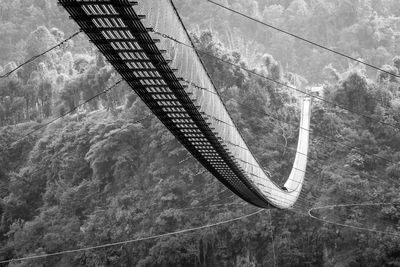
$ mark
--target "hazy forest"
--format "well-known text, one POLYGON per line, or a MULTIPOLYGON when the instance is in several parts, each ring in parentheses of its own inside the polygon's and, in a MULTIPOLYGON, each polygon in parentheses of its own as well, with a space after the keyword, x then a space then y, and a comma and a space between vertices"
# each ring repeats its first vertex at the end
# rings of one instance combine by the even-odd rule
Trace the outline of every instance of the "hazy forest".
MULTIPOLYGON (((83 33, 0 81, 0 261, 109 243, 170 232, 233 218, 257 210, 229 192, 196 162, 124 83, 60 120, 47 125, 52 120, 115 83, 120 77, 83 33)), ((1 266, 314 266, 400 266, 400 197, 399 192, 400 158, 400 84, 397 78, 353 62, 218 8, 204 0, 173 0, 177 7, 198 48, 255 70, 277 80, 304 88, 323 85, 323 98, 337 106, 321 101, 313 101, 311 151, 304 196, 314 206, 369 202, 389 202, 394 204, 366 209, 360 207, 320 211, 318 215, 341 223, 383 231, 388 234, 356 230, 324 223, 312 219, 304 212, 273 210, 240 221, 186 234, 39 259, 12 262, 1 266), (347 106, 367 117, 344 111, 336 105, 347 106)), ((232 8, 396 74, 400 75, 400 3, 396 0, 220 0, 232 8)), ((204 62, 231 114, 253 152, 278 183, 285 179, 292 165, 297 143, 299 112, 298 96, 289 89, 236 68, 205 57, 204 62), (283 122, 278 122, 265 114, 276 114, 283 122), (240 100, 243 105, 231 100, 240 100)), ((0 76, 79 30, 56 0, 0 0, 0 76)))

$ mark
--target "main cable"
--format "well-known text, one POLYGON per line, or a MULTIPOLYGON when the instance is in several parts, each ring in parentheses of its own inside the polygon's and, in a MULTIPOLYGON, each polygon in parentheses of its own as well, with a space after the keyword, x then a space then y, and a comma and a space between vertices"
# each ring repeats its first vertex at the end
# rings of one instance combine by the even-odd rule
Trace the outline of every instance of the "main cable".
POLYGON ((385 73, 395 77, 400 78, 400 75, 395 74, 391 72, 375 66, 371 64, 365 62, 348 55, 312 41, 300 36, 267 23, 257 19, 245 14, 233 9, 218 3, 211 0, 205 0, 211 3, 224 9, 234 13, 265 26, 273 29, 282 33, 286 34, 303 41, 310 44, 318 47, 325 50, 341 56, 351 60, 369 67, 374 69, 385 73))

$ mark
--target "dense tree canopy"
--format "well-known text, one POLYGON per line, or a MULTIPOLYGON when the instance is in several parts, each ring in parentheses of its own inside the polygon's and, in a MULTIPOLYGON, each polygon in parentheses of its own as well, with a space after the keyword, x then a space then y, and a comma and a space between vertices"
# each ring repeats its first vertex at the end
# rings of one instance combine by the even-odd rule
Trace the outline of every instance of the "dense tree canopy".
MULTIPOLYGON (((255 0, 247 1, 221 1, 215 1, 226 5, 238 11, 279 28, 290 32, 338 51, 363 60, 379 67, 390 62, 393 56, 400 53, 399 39, 400 26, 398 18, 400 14, 400 9, 396 0, 371 1, 367 0, 352 1, 324 0, 298 0, 276 1, 255 0)), ((257 62, 262 54, 266 51, 275 57, 286 71, 297 73, 313 83, 322 83, 324 80, 321 69, 330 64, 344 73, 348 67, 348 60, 325 51, 279 32, 217 7, 206 1, 199 3, 193 0, 175 0, 185 23, 196 28, 212 29, 219 35, 221 39, 243 55, 249 63, 257 62)), ((368 70, 368 74, 372 75, 375 71, 368 70)))
MULTIPOLYGON (((27 65, 0 81, 0 260, 97 245, 159 234, 221 221, 252 212, 256 210, 230 193, 195 161, 124 83, 53 124, 40 128, 55 117, 63 114, 114 84, 119 76, 99 53, 80 35, 63 46, 27 65)), ((399 79, 386 73, 377 73, 256 25, 201 1, 176 1, 187 23, 201 26, 191 37, 199 49, 254 70, 274 80, 302 87, 308 83, 323 83, 322 97, 329 102, 313 101, 311 149, 303 200, 318 204, 366 202, 398 202, 398 180, 400 173, 400 135, 396 127, 400 127, 400 102, 399 79), (356 115, 342 107, 368 116, 356 115)), ((22 262, 11 262, 10 266, 273 266, 273 245, 278 266, 397 266, 400 259, 398 253, 400 239, 396 236, 356 231, 311 220, 306 214, 272 210, 272 225, 267 211, 238 222, 187 234, 22 262)), ((363 59, 397 75, 400 71, 400 52, 395 40, 400 9, 394 0, 369 1, 305 0, 236 1, 228 1, 232 7, 363 59)), ((256 157, 277 183, 282 185, 291 168, 295 154, 299 119, 299 95, 290 89, 203 55, 202 59, 233 118, 256 157)), ((0 75, 16 67, 17 63, 34 56, 72 33, 74 25, 53 1, 0 1, 0 75)), ((400 216, 398 205, 391 205, 375 211, 368 209, 339 209, 334 215, 340 222, 360 226, 367 225, 396 234, 400 216)), ((332 211, 319 211, 320 217, 329 217, 332 211)))

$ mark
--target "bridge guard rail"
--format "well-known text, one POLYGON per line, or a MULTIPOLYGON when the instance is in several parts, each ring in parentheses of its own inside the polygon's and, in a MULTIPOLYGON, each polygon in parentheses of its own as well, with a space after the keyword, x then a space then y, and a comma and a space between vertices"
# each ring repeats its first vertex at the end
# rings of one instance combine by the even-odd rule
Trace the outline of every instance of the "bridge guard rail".
POLYGON ((143 0, 139 1, 117 0, 59 0, 60 5, 64 7, 81 28, 138 95, 169 130, 203 166, 232 191, 246 201, 256 206, 267 208, 274 207, 285 209, 292 208, 299 196, 303 185, 307 159, 311 101, 307 98, 303 100, 298 149, 292 172, 285 184, 287 191, 277 186, 263 170, 251 152, 237 129, 208 74, 192 45, 190 38, 171 0, 143 0), (190 46, 186 46, 167 38, 161 38, 153 32, 157 31, 190 46))

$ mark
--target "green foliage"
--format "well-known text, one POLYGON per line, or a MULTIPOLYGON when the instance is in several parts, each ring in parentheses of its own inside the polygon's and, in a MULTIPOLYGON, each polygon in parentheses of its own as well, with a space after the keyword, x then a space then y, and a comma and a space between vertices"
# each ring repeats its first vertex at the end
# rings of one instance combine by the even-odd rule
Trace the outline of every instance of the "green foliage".
MULTIPOLYGON (((96 53, 82 54, 71 53, 72 43, 68 43, 26 65, 21 69, 10 76, 0 81, 0 125, 9 125, 34 120, 41 121, 46 120, 54 115, 61 115, 71 110, 83 101, 103 91, 115 81, 115 74, 111 67, 105 63, 104 58, 96 53)), ((44 26, 40 26, 28 36, 24 50, 26 60, 39 54, 63 39, 64 33, 55 27, 49 30, 44 26)), ((125 91, 109 94, 93 101, 78 111, 93 111, 103 107, 114 110, 118 106, 124 103, 125 91)), ((16 62, 11 62, 4 66, 4 73, 10 71, 16 67, 16 62)))
MULTIPOLYGON (((156 235, 225 220, 254 211, 252 207, 244 205, 206 207, 215 204, 241 204, 195 161, 156 118, 147 115, 147 108, 124 84, 48 127, 25 138, 19 139, 55 116, 64 114, 83 101, 103 91, 116 81, 116 74, 102 56, 88 48, 84 39, 78 39, 29 65, 0 82, 0 260, 97 245, 156 235)), ((276 253, 278 266, 387 266, 399 264, 399 241, 397 237, 363 233, 319 223, 301 214, 276 210, 272 215, 272 227, 267 212, 239 222, 187 234, 22 262, 14 262, 9 266, 273 266, 272 245, 276 253)), ((194 22, 217 25, 211 30, 200 31, 192 39, 199 48, 233 63, 254 69, 270 78, 301 87, 309 82, 326 80, 323 97, 335 103, 394 125, 400 125, 400 106, 399 81, 384 73, 376 75, 293 40, 227 14, 223 14, 208 4, 186 1, 177 1, 194 22), (223 40, 228 38, 231 45, 255 40, 256 44, 239 46, 246 51, 229 50, 223 40), (227 28, 227 22, 232 23, 236 29, 227 28)), ((329 203, 376 201, 398 201, 398 187, 391 182, 400 176, 400 135, 396 130, 322 102, 316 100, 313 104, 311 151, 307 173, 308 182, 303 197, 306 201, 329 203), (342 146, 331 139, 340 140, 342 146)), ((393 42, 394 25, 389 17, 394 14, 400 15, 395 1, 381 1, 380 5, 372 1, 233 1, 229 4, 252 15, 320 42, 342 47, 344 51, 377 63, 392 73, 399 73, 400 58, 389 59, 399 52, 393 42)), ((298 97, 290 90, 203 55, 202 59, 244 138, 263 167, 270 172, 274 181, 281 185, 292 166, 296 148, 299 119, 298 97)), ((25 59, 63 39, 70 31, 66 13, 57 8, 52 1, 28 1, 24 4, 20 1, 0 1, 1 22, 0 41, 3 52, 0 57, 3 73, 14 68, 18 59, 25 59), (50 18, 48 25, 38 27, 45 18, 50 18)), ((341 210, 337 213, 348 223, 355 225, 378 220, 388 223, 382 226, 392 233, 400 218, 399 206, 393 205, 382 209, 377 215, 359 210, 341 210)))
POLYGON ((335 96, 334 100, 339 104, 346 107, 351 107, 351 109, 362 113, 372 113, 375 107, 374 100, 371 94, 366 78, 358 73, 354 72, 349 74, 340 84, 335 96))

